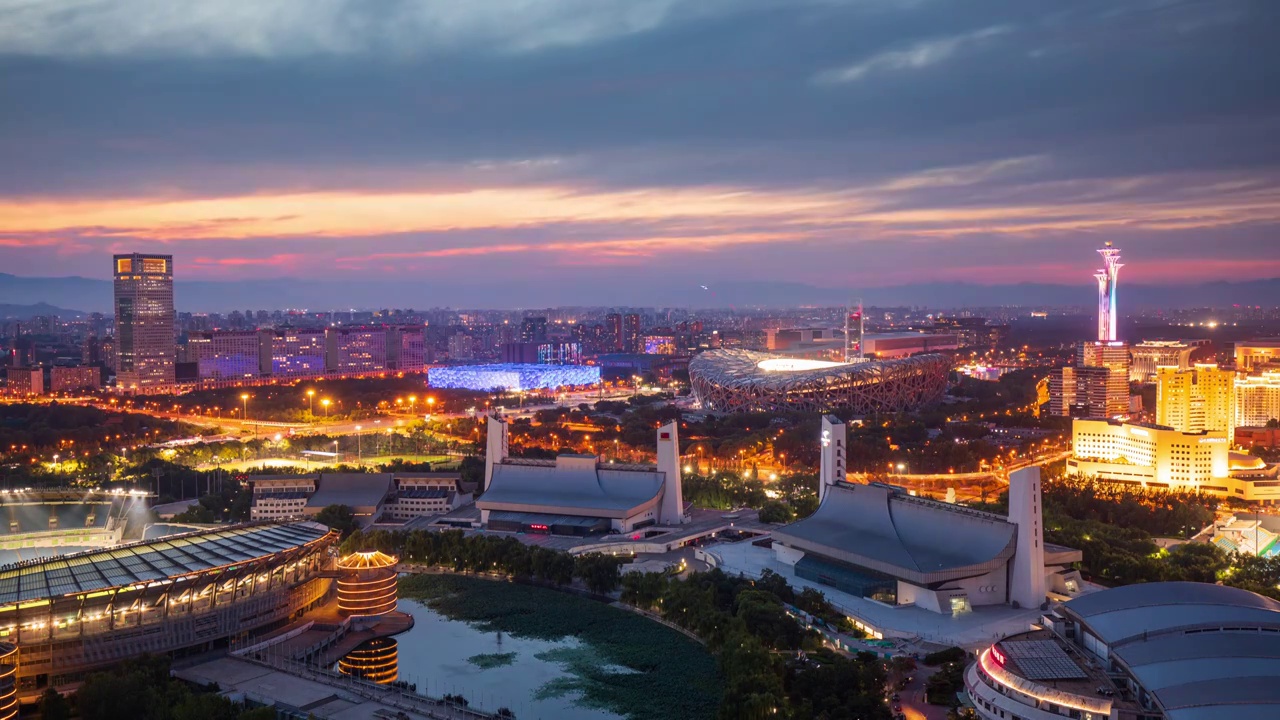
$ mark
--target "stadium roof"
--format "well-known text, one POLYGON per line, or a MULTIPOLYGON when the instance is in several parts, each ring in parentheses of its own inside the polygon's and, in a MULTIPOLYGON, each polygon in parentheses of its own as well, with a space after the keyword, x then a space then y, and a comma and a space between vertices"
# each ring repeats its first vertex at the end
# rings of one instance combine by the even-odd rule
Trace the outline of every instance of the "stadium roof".
POLYGON ((773 532, 774 542, 917 583, 928 583, 980 574, 1001 566, 1013 555, 1016 526, 997 516, 912 497, 884 485, 857 485, 839 484, 829 488, 825 500, 813 515, 773 532))
POLYGON ((506 461, 495 465, 489 488, 476 503, 481 509, 599 517, 627 517, 645 505, 656 501, 663 488, 664 474, 652 469, 610 469, 608 465, 598 466, 596 456, 561 455, 551 464, 506 461))
POLYGON ((1205 720, 1228 717, 1245 720, 1280 717, 1280 603, 1241 589, 1201 583, 1173 582, 1124 586, 1077 598, 1063 606, 1066 614, 1075 617, 1110 648, 1110 652, 1159 703, 1169 720, 1205 720))
POLYGON ((345 505, 354 509, 365 508, 374 508, 383 501, 394 488, 392 473, 323 473, 319 475, 317 490, 307 502, 307 508, 322 509, 330 505, 345 505))
POLYGON ((774 362, 779 360, 790 361, 794 360, 781 354, 735 349, 702 352, 690 361, 690 371, 704 376, 722 386, 740 388, 754 388, 789 389, 796 383, 827 380, 834 378, 851 378, 871 382, 879 381, 883 372, 891 368, 931 368, 942 365, 949 369, 950 361, 943 355, 922 355, 909 358, 879 360, 850 363, 830 363, 793 365, 774 362))
POLYGON ((102 550, 79 553, 0 567, 0 605, 122 586, 180 576, 213 568, 241 564, 304 545, 322 538, 330 531, 317 523, 246 525, 181 535, 102 550))

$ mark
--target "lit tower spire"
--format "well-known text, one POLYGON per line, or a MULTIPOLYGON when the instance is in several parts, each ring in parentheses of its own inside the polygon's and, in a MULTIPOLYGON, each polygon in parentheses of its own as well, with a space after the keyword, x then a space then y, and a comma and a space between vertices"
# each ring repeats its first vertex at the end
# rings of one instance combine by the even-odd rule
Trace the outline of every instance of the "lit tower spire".
POLYGON ((1117 340, 1118 315, 1117 310, 1117 292, 1118 272, 1123 266, 1120 262, 1120 250, 1113 247, 1111 242, 1107 242, 1104 248, 1097 249, 1104 261, 1104 268, 1099 270, 1094 276, 1099 285, 1098 308, 1098 342, 1113 342, 1117 340))

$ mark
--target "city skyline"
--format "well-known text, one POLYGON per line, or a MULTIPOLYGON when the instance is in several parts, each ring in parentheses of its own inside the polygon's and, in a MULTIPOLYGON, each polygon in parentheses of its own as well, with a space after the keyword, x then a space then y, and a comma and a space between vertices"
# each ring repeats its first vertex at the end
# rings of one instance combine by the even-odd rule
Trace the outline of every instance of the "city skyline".
POLYGON ((19 110, 0 119, 6 164, 0 172, 0 268, 14 275, 107 277, 98 259, 120 251, 180 256, 178 282, 241 279, 468 281, 482 283, 500 307, 510 283, 535 277, 551 285, 580 282, 633 294, 657 282, 690 287, 772 281, 855 289, 935 282, 1080 284, 1079 259, 1107 240, 1126 250, 1125 286, 1280 277, 1274 239, 1280 224, 1274 99, 1264 33, 1279 11, 1256 3, 1091 2, 1079 4, 984 2, 959 10, 928 3, 684 3, 667 0, 532 3, 515 12, 490 2, 453 8, 404 0, 380 15, 340 3, 320 9, 284 1, 268 11, 246 2, 193 18, 154 15, 147 0, 64 8, 38 3, 0 10, 18 20, 0 32, 0 97, 19 110))

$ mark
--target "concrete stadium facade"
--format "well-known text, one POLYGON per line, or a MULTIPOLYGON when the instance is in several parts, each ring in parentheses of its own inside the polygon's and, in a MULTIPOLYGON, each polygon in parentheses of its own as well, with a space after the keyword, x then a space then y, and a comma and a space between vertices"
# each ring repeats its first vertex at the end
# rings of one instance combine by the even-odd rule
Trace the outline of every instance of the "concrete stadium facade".
POLYGON ((694 396, 707 409, 725 412, 784 412, 795 411, 824 412, 845 408, 856 414, 911 411, 939 401, 946 390, 952 362, 946 355, 929 354, 899 359, 846 363, 796 359, 768 353, 743 350, 716 350, 703 353, 690 360, 689 371, 694 396))

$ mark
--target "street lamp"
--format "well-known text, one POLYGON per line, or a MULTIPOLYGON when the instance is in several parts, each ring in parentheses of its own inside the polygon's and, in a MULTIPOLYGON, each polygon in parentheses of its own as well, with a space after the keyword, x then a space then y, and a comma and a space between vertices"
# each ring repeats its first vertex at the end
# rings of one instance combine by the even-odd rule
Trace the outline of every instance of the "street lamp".
POLYGON ((321 402, 325 415, 326 420, 328 416, 328 411, 331 401, 327 398, 323 398, 321 402))
MULTIPOLYGON (((247 400, 249 399, 249 395, 246 393, 242 393, 240 397, 242 401, 242 422, 248 423, 247 408, 247 400)), ((256 436, 256 427, 254 433, 256 436)))
POLYGON ((358 464, 362 464, 362 456, 361 437, 360 432, 362 429, 362 425, 356 425, 355 428, 357 438, 358 452, 358 464))
POLYGON ((308 398, 309 408, 309 416, 314 420, 313 404, 314 404, 315 389, 309 389, 305 392, 308 398))

